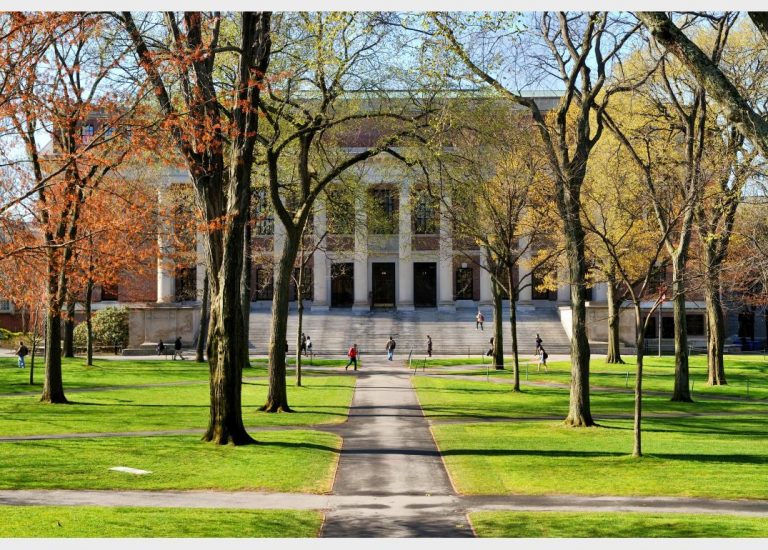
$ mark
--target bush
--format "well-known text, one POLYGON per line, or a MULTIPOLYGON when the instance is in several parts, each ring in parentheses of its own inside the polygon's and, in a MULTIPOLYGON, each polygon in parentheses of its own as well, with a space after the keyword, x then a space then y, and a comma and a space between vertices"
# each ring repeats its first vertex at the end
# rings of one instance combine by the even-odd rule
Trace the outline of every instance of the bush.
MULTIPOLYGON (((122 347, 127 346, 128 340, 128 310, 124 307, 108 307, 94 313, 92 317, 92 325, 93 329, 94 345, 101 346, 111 346, 116 343, 122 347)), ((82 322, 75 327, 74 334, 75 347, 85 347, 87 343, 87 327, 85 322, 82 322)))

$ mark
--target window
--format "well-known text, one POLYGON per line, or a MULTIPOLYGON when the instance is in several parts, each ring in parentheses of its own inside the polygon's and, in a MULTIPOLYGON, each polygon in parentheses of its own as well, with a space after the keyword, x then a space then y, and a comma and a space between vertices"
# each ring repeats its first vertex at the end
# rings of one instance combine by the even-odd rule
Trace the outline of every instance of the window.
POLYGON ((81 129, 82 143, 86 143, 90 142, 94 135, 95 129, 92 124, 87 124, 89 125, 84 125, 81 129))
POLYGON ((392 189, 384 188, 386 189, 375 189, 371 191, 373 204, 368 217, 370 233, 374 234, 398 234, 398 221, 396 200, 392 189))
POLYGON ((455 285, 456 285, 455 292, 455 300, 473 300, 473 270, 469 267, 461 267, 456 270, 455 285))
POLYGON ((179 302, 196 300, 197 296, 197 288, 196 284, 197 274, 197 269, 195 265, 191 267, 184 267, 177 269, 175 279, 175 301, 179 302))
POLYGON ((252 286, 252 300, 271 300, 273 296, 273 275, 271 270, 264 268, 257 268, 255 279, 252 286))
POLYGON ((667 339, 674 338, 674 317, 662 317, 662 338, 667 339))
POLYGON ((435 201, 426 196, 422 195, 417 199, 414 211, 414 234, 437 234, 439 231, 438 206, 435 201))
POLYGON ((118 284, 102 284, 101 301, 118 301, 118 284))
POLYGON ((0 299, 0 312, 7 313, 11 312, 11 304, 10 300, 4 299, 0 299))
MULTIPOLYGON (((303 271, 302 284, 302 300, 313 300, 313 277, 312 268, 305 267, 303 271)), ((299 276, 299 268, 294 268, 289 291, 289 301, 293 301, 297 300, 297 290, 295 282, 299 276)))
POLYGON ((656 316, 650 318, 646 327, 645 334, 645 338, 651 338, 656 339, 658 336, 657 329, 656 316))
POLYGON ((335 189, 327 192, 326 211, 327 229, 330 234, 341 235, 352 235, 354 232, 355 220, 355 213, 354 198, 348 189, 335 189))
POLYGON ((690 314, 686 316, 686 322, 687 332, 689 336, 704 336, 705 332, 704 315, 700 314, 690 314))
POLYGON ((266 189, 258 189, 254 196, 253 210, 254 232, 257 235, 273 235, 274 231, 274 220, 271 212, 269 198, 266 189))

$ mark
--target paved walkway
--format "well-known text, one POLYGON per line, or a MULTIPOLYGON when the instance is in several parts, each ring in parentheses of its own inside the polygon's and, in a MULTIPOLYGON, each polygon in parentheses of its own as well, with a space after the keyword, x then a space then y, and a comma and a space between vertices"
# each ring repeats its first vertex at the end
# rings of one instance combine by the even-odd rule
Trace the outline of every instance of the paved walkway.
POLYGON ((348 421, 332 430, 344 438, 333 494, 337 497, 356 497, 347 504, 342 500, 327 513, 322 533, 324 537, 467 537, 473 536, 465 514, 451 498, 430 504, 430 496, 454 497, 453 489, 410 381, 410 375, 400 362, 390 362, 380 358, 369 357, 359 375, 348 421), (414 497, 423 499, 421 503, 412 502, 414 497))

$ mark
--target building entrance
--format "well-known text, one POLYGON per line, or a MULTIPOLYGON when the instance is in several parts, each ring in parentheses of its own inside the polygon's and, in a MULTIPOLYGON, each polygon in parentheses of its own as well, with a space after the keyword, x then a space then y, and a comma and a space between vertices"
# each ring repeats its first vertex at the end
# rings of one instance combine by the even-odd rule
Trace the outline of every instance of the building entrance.
POLYGON ((391 308, 395 307, 395 263, 372 263, 372 307, 377 308, 391 308))
POLYGON ((331 265, 331 307, 352 307, 354 300, 354 263, 335 263, 331 265))
POLYGON ((437 303, 436 282, 436 263, 431 262, 425 263, 413 263, 414 275, 414 307, 436 307, 437 303))

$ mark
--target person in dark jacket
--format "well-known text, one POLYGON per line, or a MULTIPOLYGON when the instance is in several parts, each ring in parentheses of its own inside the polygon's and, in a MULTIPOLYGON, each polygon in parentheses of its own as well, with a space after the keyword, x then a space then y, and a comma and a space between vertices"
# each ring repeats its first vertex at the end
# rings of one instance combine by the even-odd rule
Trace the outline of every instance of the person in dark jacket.
POLYGON ((182 342, 180 337, 177 337, 174 344, 174 351, 173 360, 177 359, 175 358, 177 354, 181 360, 185 360, 182 354, 182 342))
POLYGON ((393 361, 394 352, 396 347, 396 343, 392 336, 390 336, 389 340, 386 345, 387 357, 389 361, 393 361))
POLYGON ((25 368, 25 358, 27 354, 28 356, 29 350, 22 341, 19 345, 18 350, 17 348, 16 354, 18 357, 18 368, 25 368))
POLYGON ((427 334, 427 353, 429 357, 433 357, 432 356, 433 345, 431 337, 427 334))

